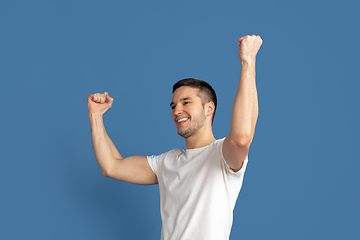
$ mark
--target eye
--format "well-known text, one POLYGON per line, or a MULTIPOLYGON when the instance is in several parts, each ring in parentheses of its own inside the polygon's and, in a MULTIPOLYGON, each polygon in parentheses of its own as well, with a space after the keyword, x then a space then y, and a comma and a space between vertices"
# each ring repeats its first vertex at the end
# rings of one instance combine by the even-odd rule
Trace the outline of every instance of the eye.
POLYGON ((186 105, 190 103, 191 102, 186 101, 185 103, 184 101, 184 105, 186 105))

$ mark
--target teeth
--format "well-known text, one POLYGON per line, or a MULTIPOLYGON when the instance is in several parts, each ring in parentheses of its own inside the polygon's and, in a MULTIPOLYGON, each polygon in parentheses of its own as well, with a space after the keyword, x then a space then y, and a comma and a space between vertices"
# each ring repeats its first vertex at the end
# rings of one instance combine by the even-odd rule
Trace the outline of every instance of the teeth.
POLYGON ((184 121, 188 119, 186 118, 181 118, 183 119, 179 119, 178 122, 179 123, 184 121))

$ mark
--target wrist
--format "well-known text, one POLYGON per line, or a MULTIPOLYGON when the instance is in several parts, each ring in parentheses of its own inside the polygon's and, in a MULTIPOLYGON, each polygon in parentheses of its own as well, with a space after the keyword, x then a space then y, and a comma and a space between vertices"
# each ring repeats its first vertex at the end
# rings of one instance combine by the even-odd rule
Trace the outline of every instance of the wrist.
POLYGON ((257 59, 240 59, 241 61, 241 65, 244 66, 248 66, 250 67, 253 66, 251 67, 255 66, 256 60, 257 59))
POLYGON ((89 112, 89 117, 90 123, 92 126, 96 126, 104 124, 103 123, 103 114, 99 112, 95 112, 93 113, 89 112))
POLYGON ((102 118, 103 114, 100 112, 89 112, 89 118, 102 118))

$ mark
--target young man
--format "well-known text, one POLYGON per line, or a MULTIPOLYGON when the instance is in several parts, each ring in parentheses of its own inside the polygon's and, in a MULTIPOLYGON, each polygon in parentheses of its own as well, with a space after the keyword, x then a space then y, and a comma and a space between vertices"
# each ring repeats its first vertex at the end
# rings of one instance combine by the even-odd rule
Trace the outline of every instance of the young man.
POLYGON ((241 187, 244 174, 246 168, 248 151, 253 138, 258 114, 258 103, 255 79, 255 69, 256 55, 262 43, 260 36, 244 36, 238 40, 239 48, 239 56, 242 65, 239 84, 232 110, 230 134, 224 139, 216 140, 213 135, 212 128, 212 123, 216 108, 216 94, 210 85, 203 81, 192 79, 184 79, 174 85, 171 106, 173 120, 178 130, 178 134, 186 139, 186 151, 179 149, 174 149, 158 156, 131 156, 123 159, 107 134, 103 122, 103 115, 111 106, 114 100, 106 92, 102 94, 97 93, 88 96, 88 106, 92 135, 92 139, 95 155, 104 176, 136 184, 148 185, 153 184, 159 184, 162 222, 163 222, 161 240, 192 240, 222 240, 229 239, 232 224, 233 210, 241 187))

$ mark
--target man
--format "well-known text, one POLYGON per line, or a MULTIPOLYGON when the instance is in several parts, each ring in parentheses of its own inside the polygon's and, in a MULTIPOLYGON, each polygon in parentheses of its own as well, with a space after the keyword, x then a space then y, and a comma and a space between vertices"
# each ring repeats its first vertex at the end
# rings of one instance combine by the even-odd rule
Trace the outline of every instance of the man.
POLYGON ((107 134, 103 122, 103 115, 111 106, 114 100, 107 93, 88 95, 88 105, 92 134, 92 139, 95 155, 104 176, 131 183, 144 185, 159 184, 162 222, 163 222, 161 239, 166 240, 202 240, 222 240, 229 239, 232 223, 233 211, 241 186, 247 162, 248 151, 253 138, 258 114, 258 104, 255 77, 255 69, 256 55, 262 43, 260 36, 243 36, 238 40, 239 48, 239 56, 242 65, 239 84, 232 110, 230 132, 225 139, 215 140, 212 130, 212 123, 216 108, 216 94, 210 85, 203 81, 192 79, 184 79, 174 85, 171 106, 173 120, 178 130, 178 134, 185 138, 186 144, 186 151, 179 149, 174 149, 158 156, 131 156, 123 159, 107 134))

